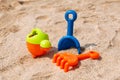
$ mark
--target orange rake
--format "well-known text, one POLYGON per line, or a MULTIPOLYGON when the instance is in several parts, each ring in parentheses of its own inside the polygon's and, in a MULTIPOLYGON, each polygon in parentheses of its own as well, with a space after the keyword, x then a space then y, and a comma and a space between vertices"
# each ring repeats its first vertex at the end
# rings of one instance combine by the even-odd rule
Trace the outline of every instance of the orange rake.
POLYGON ((79 60, 83 60, 88 58, 97 59, 100 57, 98 52, 92 51, 90 51, 84 54, 77 55, 69 53, 58 53, 54 55, 53 59, 53 63, 56 63, 57 66, 60 66, 61 69, 64 69, 64 72, 68 72, 69 68, 69 67, 73 67, 77 65, 78 65, 79 60))

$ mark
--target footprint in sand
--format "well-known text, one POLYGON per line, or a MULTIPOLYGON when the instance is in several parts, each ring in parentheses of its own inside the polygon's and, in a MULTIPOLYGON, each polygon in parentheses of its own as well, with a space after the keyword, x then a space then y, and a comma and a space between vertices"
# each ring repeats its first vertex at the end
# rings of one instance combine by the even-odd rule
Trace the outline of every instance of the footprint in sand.
POLYGON ((120 80, 120 76, 115 79, 116 80, 120 80))
POLYGON ((26 63, 24 62, 29 62, 31 58, 32 57, 30 57, 26 55, 24 56, 19 59, 19 63, 22 64, 26 63))
MULTIPOLYGON (((60 7, 56 8, 56 12, 59 12, 57 13, 62 12, 66 12, 66 11, 71 9, 71 7, 62 6, 58 6, 60 7)), ((77 7, 73 9, 76 11, 79 12, 81 10, 77 7)))
POLYGON ((0 29, 0 36, 2 37, 6 37, 9 33, 13 32, 11 33, 15 33, 19 31, 21 29, 17 28, 19 27, 14 25, 10 27, 5 27, 0 29))
MULTIPOLYGON (((14 68, 18 65, 20 66, 26 64, 28 64, 30 62, 30 66, 32 64, 35 62, 33 60, 33 63, 31 58, 32 57, 30 57, 26 55, 20 58, 20 59, 15 62, 13 62, 9 65, 6 65, 5 67, 5 65, 1 67, 0 68, 0 72, 3 72, 8 71, 14 68)), ((28 66, 29 66, 29 65, 28 65, 28 66)))
POLYGON ((117 32, 116 30, 116 34, 112 41, 113 45, 118 46, 120 47, 120 44, 117 43, 120 43, 120 28, 117 32))
POLYGON ((40 20, 38 19, 44 20, 48 19, 48 16, 46 15, 41 15, 37 17, 36 16, 36 20, 40 20))
POLYGON ((12 32, 13 33, 15 33, 19 31, 20 30, 18 26, 14 25, 13 25, 16 19, 16 16, 14 15, 7 14, 3 15, 0 19, 0 36, 3 37, 7 36, 8 34, 12 32))
POLYGON ((8 29, 9 31, 10 32, 15 33, 19 31, 20 29, 19 30, 18 26, 13 25, 12 27, 8 29))
POLYGON ((54 24, 56 25, 62 23, 66 21, 56 21, 54 24))
POLYGON ((45 5, 41 6, 41 9, 49 9, 53 6, 51 5, 45 5))
POLYGON ((49 79, 52 75, 51 72, 47 73, 48 74, 44 73, 39 73, 41 72, 34 74, 33 73, 32 80, 36 80, 40 79, 41 80, 45 80, 49 79))
POLYGON ((120 0, 118 0, 108 1, 110 0, 106 1, 103 3, 101 4, 107 4, 116 3, 120 3, 120 0))

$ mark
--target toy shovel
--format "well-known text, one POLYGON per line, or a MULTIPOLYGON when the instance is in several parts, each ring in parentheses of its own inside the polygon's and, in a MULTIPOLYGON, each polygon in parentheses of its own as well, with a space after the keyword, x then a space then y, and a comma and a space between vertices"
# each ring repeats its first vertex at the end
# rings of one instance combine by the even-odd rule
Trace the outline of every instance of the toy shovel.
POLYGON ((78 41, 73 35, 73 29, 74 21, 75 21, 77 17, 77 13, 73 10, 68 10, 65 14, 65 18, 67 22, 68 26, 67 27, 67 35, 63 37, 59 40, 58 47, 58 51, 67 49, 72 48, 72 47, 77 48, 79 55, 81 53, 80 46, 80 45, 78 41), (70 14, 72 14, 72 19, 70 18, 69 17, 70 14))

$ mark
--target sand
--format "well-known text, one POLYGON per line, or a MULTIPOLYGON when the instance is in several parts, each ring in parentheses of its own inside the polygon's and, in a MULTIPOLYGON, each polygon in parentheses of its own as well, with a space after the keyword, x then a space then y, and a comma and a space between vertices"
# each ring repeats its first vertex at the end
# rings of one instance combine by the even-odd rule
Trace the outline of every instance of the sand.
MULTIPOLYGON (((0 0, 0 80, 120 80, 120 0, 0 0), (79 41, 81 45, 85 50, 82 52, 85 52, 91 50, 95 50, 99 52, 101 56, 101 60, 94 60, 88 59, 83 61, 79 64, 77 68, 66 73, 57 66, 56 65, 52 63, 52 60, 53 54, 57 52, 57 45, 59 40, 62 36, 66 35, 67 24, 64 18, 64 14, 68 9, 73 9, 77 11, 78 16, 74 26, 74 35, 79 41), (31 55, 28 51, 26 47, 26 43, 25 39, 27 34, 35 27, 40 28, 40 29, 48 34, 53 48, 46 55, 33 59, 31 55)), ((70 49, 66 52, 71 52, 77 54, 77 50, 75 49, 70 49)))

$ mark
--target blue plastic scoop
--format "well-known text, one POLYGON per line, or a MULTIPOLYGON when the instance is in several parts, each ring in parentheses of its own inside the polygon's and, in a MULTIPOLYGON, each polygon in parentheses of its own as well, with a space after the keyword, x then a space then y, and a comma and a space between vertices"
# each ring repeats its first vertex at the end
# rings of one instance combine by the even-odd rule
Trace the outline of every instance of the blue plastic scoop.
POLYGON ((67 35, 62 37, 59 41, 58 46, 58 51, 67 49, 72 48, 72 47, 77 48, 79 55, 81 53, 79 41, 73 36, 73 28, 74 22, 77 18, 77 13, 73 10, 68 10, 65 14, 65 18, 67 22, 68 26, 67 27, 67 35), (69 15, 72 14, 72 18, 69 18, 69 15))

